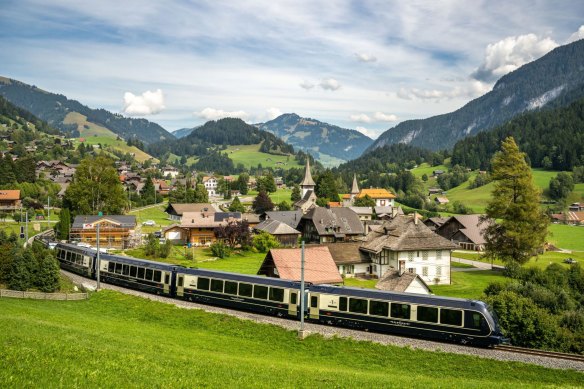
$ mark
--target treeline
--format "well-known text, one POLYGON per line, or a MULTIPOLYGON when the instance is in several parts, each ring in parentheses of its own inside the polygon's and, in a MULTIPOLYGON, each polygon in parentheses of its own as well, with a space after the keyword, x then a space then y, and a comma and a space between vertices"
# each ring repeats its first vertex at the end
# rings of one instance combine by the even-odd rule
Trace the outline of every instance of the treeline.
POLYGON ((500 142, 508 136, 514 137, 520 149, 526 153, 532 167, 559 170, 571 170, 576 166, 584 166, 584 99, 581 99, 565 107, 528 113, 514 119, 492 131, 484 132, 472 137, 466 138, 456 143, 452 152, 452 165, 458 164, 473 169, 488 170, 491 159, 495 152, 499 150, 500 142))
POLYGON ((52 127, 46 122, 38 118, 31 113, 14 105, 4 98, 5 97, 0 96, 0 123, 5 124, 9 127, 10 123, 9 118, 21 125, 24 129, 28 129, 28 125, 27 122, 33 124, 37 131, 55 135, 60 133, 59 130, 52 127))
POLYGON ((5 284, 9 289, 23 291, 33 289, 49 293, 57 291, 60 284, 59 265, 52 251, 45 248, 42 244, 35 242, 31 247, 23 248, 18 244, 18 240, 15 234, 8 236, 4 230, 0 230, 0 283, 5 284))
POLYGON ((21 157, 14 161, 8 153, 4 158, 0 157, 0 185, 15 183, 20 183, 27 182, 34 183, 36 180, 35 172, 36 164, 34 157, 30 156, 21 157))

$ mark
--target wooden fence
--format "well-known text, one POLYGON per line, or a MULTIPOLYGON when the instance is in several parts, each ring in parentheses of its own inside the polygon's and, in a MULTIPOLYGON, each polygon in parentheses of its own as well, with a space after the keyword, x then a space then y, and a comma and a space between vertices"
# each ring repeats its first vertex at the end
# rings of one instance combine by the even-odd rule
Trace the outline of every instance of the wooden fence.
POLYGON ((32 292, 15 291, 13 290, 0 289, 0 297, 23 298, 35 299, 44 300, 84 300, 88 298, 88 293, 54 293, 32 292))

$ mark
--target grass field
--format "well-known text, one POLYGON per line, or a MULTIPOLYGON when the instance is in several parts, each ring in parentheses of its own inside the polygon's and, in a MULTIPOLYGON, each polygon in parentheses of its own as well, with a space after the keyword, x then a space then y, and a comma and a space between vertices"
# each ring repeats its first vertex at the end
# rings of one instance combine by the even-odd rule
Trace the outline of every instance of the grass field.
POLYGON ((256 145, 233 145, 224 150, 236 166, 241 162, 246 168, 257 167, 259 163, 264 167, 288 169, 291 168, 299 168, 301 167, 293 157, 295 156, 275 155, 259 152, 260 146, 259 144, 256 145))
POLYGON ((479 299, 487 285, 492 282, 507 282, 509 279, 503 276, 500 271, 482 270, 476 271, 451 271, 451 285, 432 285, 430 286, 433 292, 437 295, 452 297, 464 298, 479 299))
POLYGON ((548 241, 552 243, 556 246, 565 249, 580 251, 584 251, 584 227, 559 224, 550 224, 549 231, 548 241))
POLYGON ((276 387, 280 388, 305 387, 469 387, 476 388, 511 387, 558 386, 581 386, 583 374, 573 371, 555 370, 514 362, 502 362, 470 356, 415 350, 338 338, 325 339, 314 334, 302 341, 298 340, 296 332, 221 315, 177 308, 173 306, 104 290, 83 301, 66 302, 0 299, 0 348, 0 380, 3 388, 54 387, 125 387, 276 387))

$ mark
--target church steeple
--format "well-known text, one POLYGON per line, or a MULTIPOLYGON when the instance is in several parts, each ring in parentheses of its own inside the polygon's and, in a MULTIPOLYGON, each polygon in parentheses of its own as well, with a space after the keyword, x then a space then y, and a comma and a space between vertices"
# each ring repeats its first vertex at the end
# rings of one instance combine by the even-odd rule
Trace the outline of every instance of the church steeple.
POLYGON ((306 161, 305 175, 303 180, 301 184, 300 184, 302 191, 302 198, 308 191, 312 190, 313 192, 315 185, 315 183, 312 178, 310 170, 309 157, 308 159, 308 155, 306 161))
POLYGON ((356 174, 354 174, 354 177, 352 185, 351 193, 351 197, 353 197, 359 194, 359 190, 358 183, 356 178, 356 174))

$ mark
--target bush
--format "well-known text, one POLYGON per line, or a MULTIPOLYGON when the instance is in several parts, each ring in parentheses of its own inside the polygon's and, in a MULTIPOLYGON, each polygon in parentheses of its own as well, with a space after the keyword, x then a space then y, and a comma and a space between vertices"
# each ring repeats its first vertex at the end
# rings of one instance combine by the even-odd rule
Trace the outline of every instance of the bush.
POLYGON ((163 245, 159 246, 159 256, 162 258, 167 258, 170 254, 172 249, 172 245, 171 241, 167 239, 163 245))
POLYGON ((279 241, 272 235, 264 231, 263 231, 253 237, 253 246, 257 251, 265 253, 269 251, 270 249, 279 247, 280 245, 279 241))
POLYGON ((219 240, 211 244, 210 248, 213 255, 217 257, 222 259, 228 257, 231 253, 231 249, 222 241, 219 240))

